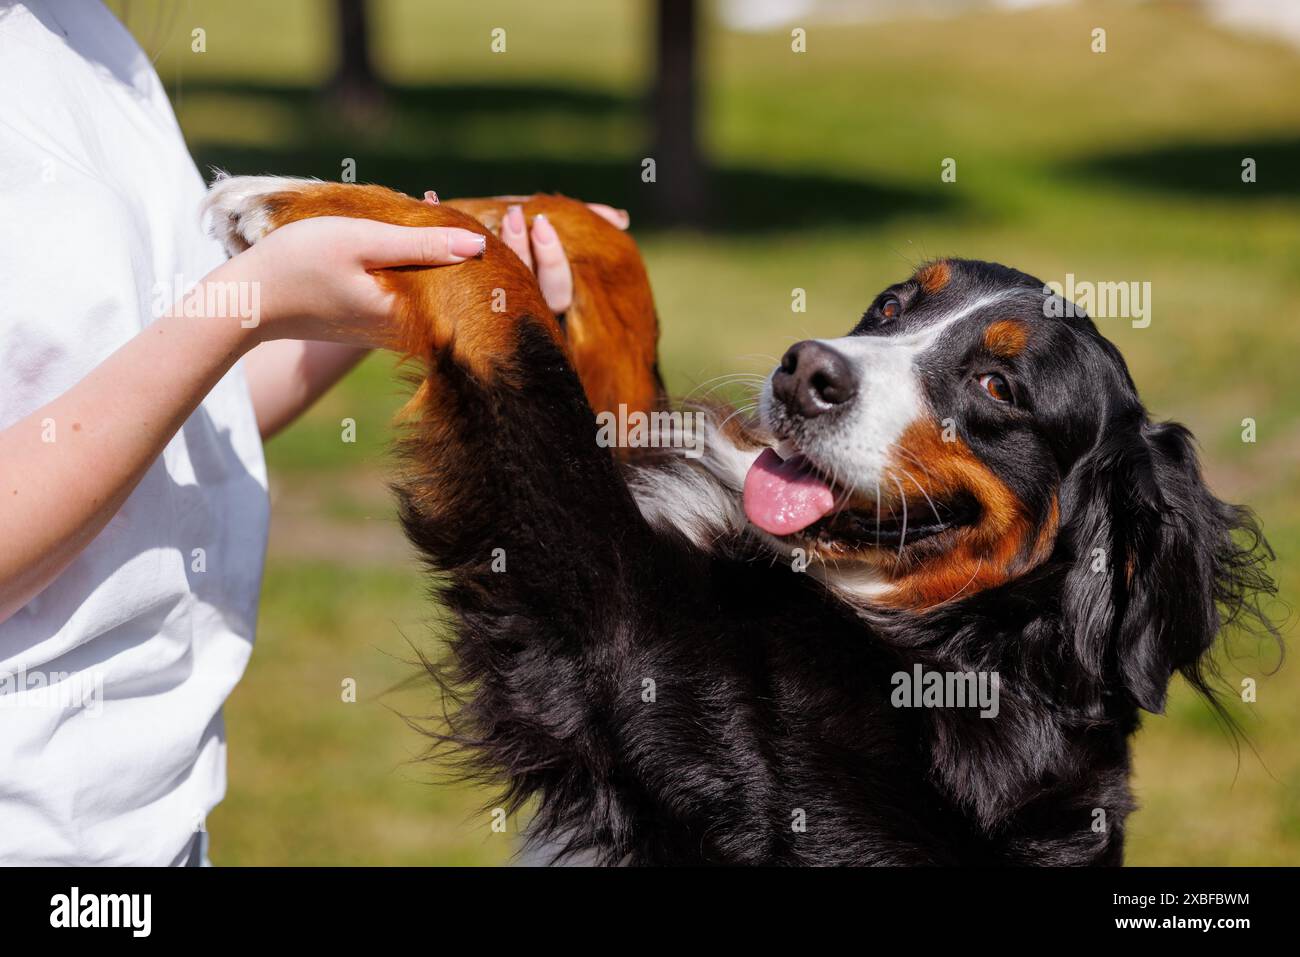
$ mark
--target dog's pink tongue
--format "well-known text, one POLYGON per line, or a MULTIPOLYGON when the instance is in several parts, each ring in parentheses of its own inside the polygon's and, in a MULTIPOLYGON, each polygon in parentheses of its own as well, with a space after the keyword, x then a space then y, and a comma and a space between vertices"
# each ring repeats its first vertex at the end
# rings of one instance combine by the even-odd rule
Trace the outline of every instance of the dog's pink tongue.
POLYGON ((746 476, 743 492, 744 509, 749 520, 764 531, 778 536, 791 534, 807 527, 832 510, 835 500, 829 485, 812 471, 803 455, 796 455, 783 461, 773 449, 765 449, 755 461, 746 476))

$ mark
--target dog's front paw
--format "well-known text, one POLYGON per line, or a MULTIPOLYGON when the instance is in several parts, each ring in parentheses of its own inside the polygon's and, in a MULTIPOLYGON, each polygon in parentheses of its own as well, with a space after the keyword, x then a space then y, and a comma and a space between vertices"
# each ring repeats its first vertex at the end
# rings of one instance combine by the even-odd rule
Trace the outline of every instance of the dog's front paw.
POLYGON ((208 218, 208 233, 221 242, 228 254, 232 256, 244 251, 274 228, 268 199, 278 194, 296 192, 320 182, 316 180, 273 176, 231 176, 219 171, 200 210, 208 218))

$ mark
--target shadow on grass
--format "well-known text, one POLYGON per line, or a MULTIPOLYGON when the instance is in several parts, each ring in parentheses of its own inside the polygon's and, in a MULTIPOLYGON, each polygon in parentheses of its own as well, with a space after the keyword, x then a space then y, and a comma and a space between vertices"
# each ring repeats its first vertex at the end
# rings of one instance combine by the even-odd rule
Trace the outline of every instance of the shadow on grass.
MULTIPOLYGON (((345 119, 314 88, 190 82, 182 90, 184 100, 209 95, 270 103, 300 120, 283 144, 231 144, 200 138, 190 144, 200 168, 218 167, 234 174, 276 173, 339 180, 342 158, 355 158, 358 181, 378 183, 416 196, 433 187, 446 197, 526 192, 557 192, 627 208, 639 225, 656 225, 656 185, 641 182, 642 143, 649 140, 641 99, 573 88, 528 86, 402 87, 388 89, 383 110, 363 120, 345 119), (564 138, 562 153, 580 153, 583 137, 600 136, 598 154, 588 159, 541 154, 511 123, 551 117, 560 127, 547 135, 564 138), (500 121, 501 138, 480 156, 461 139, 483 142, 485 125, 500 121), (501 149, 512 142, 521 143, 517 155, 501 149), (609 139, 616 134, 621 140, 611 152, 609 139)), ((956 204, 951 194, 824 173, 742 166, 715 166, 708 170, 709 217, 698 225, 717 231, 755 232, 824 225, 871 227, 901 215, 951 213, 956 204)), ((232 123, 239 120, 232 105, 232 123)))
POLYGON ((1152 190, 1192 194, 1199 197, 1248 201, 1300 196, 1300 137, 1270 140, 1260 139, 1223 143, 1193 142, 1163 146, 1155 149, 1094 157, 1066 168, 1066 173, 1092 179, 1101 179, 1152 190), (1256 162, 1256 183, 1242 181, 1243 162, 1248 157, 1256 162))

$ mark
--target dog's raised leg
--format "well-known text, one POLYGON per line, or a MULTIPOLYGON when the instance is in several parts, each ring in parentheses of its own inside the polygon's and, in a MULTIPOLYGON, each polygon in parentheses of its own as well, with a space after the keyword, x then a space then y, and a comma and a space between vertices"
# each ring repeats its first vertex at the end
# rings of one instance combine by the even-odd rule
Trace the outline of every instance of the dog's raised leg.
MULTIPOLYGON (((663 539, 644 521, 612 455, 598 444, 595 417, 566 353, 566 342, 527 267, 503 242, 489 235, 484 257, 451 267, 386 270, 379 275, 397 296, 405 349, 428 366, 401 446, 404 468, 396 484, 406 533, 439 576, 435 581, 455 622, 451 644, 456 663, 453 681, 474 690, 451 718, 454 741, 472 744, 475 765, 509 781, 507 802, 514 807, 536 793, 568 796, 553 808, 543 799, 535 834, 608 834, 603 852, 614 861, 626 854, 631 803, 645 800, 629 771, 610 777, 614 757, 608 735, 619 735, 623 724, 650 720, 640 700, 643 670, 654 666, 635 655, 636 636, 668 608, 694 628, 716 631, 716 607, 704 593, 709 578, 678 536, 663 539), (669 607, 646 600, 655 593, 672 597, 669 607)), ((421 202, 375 187, 235 179, 216 185, 209 204, 219 231, 235 249, 297 219, 325 215, 362 216, 401 224, 457 226, 487 232, 465 212, 421 202)))
MULTIPOLYGON (((657 320, 648 279, 634 240, 576 201, 549 195, 458 200, 432 205, 379 187, 347 185, 278 177, 238 177, 219 180, 212 188, 206 207, 212 214, 212 229, 233 256, 273 229, 296 219, 325 215, 357 216, 406 225, 457 225, 497 234, 508 204, 519 203, 527 220, 544 213, 560 231, 573 272, 574 288, 573 304, 563 318, 562 335, 568 354, 594 411, 650 411, 663 405, 664 395, 657 367, 657 320), (466 223, 465 212, 478 222, 466 223)), ((481 276, 494 271, 508 250, 493 243, 484 258, 485 270, 465 264, 452 285, 483 292, 481 276)), ((527 285, 539 294, 531 274, 519 274, 510 284, 486 287, 495 297, 494 308, 501 308, 501 297, 513 298, 527 285)), ((386 271, 383 280, 397 287, 404 283, 399 271, 386 271)))

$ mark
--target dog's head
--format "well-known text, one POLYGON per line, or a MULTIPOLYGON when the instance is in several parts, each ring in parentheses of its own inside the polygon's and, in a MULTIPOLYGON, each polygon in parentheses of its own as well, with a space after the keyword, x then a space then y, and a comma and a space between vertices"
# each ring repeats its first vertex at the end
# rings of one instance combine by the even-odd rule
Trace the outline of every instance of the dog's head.
POLYGON ((1204 485, 1189 432, 1177 424, 1150 422, 1121 356, 1086 317, 1032 277, 997 264, 942 259, 883 291, 847 337, 799 342, 789 349, 762 389, 759 415, 778 443, 759 457, 745 479, 745 511, 751 522, 783 549, 805 548, 830 578, 876 604, 920 612, 1017 581, 1049 563, 1061 571, 1061 609, 1082 665, 1099 678, 1117 677, 1139 706, 1160 710, 1171 673, 1181 668, 1199 682, 1198 662, 1219 629, 1223 610, 1232 616, 1271 583, 1260 567, 1265 549, 1249 511, 1219 502, 1204 485))

